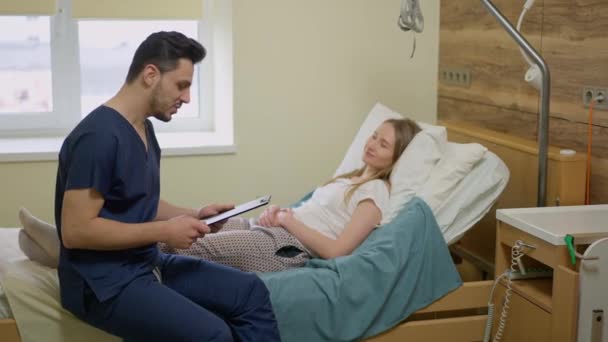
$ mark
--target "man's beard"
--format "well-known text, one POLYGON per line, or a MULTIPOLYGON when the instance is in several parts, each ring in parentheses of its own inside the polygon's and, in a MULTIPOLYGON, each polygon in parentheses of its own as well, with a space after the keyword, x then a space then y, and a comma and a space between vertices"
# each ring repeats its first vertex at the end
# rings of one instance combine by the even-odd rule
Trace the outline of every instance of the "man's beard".
POLYGON ((161 108, 163 107, 161 102, 159 101, 160 85, 157 85, 152 95, 150 102, 151 114, 157 119, 164 122, 168 122, 171 120, 172 116, 166 112, 164 112, 161 108))

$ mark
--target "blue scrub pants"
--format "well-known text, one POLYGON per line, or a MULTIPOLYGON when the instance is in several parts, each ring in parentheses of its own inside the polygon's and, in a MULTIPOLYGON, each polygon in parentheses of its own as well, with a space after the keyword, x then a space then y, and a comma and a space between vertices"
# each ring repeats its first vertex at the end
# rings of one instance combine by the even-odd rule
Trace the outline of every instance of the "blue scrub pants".
POLYGON ((165 255, 161 265, 162 285, 151 272, 135 279, 118 295, 104 302, 99 302, 91 290, 85 291, 85 316, 80 318, 94 326, 130 341, 153 342, 202 341, 261 341, 265 342, 280 341, 278 328, 269 298, 268 290, 258 276, 252 273, 245 273, 232 268, 195 258, 171 255, 165 255))

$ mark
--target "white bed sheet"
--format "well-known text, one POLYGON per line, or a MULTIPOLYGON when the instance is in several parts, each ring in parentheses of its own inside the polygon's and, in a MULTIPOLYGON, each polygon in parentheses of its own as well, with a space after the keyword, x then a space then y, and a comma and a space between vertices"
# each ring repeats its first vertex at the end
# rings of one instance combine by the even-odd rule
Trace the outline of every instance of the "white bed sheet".
POLYGON ((122 340, 106 333, 79 320, 61 306, 59 292, 59 283, 57 271, 32 261, 26 259, 12 262, 7 266, 4 278, 5 291, 22 340, 24 342, 79 342, 83 341, 92 342, 118 342, 122 340))
POLYGON ((2 286, 2 278, 7 268, 8 263, 20 260, 26 259, 26 257, 19 248, 18 240, 19 228, 0 228, 0 319, 12 318, 12 313, 2 286))

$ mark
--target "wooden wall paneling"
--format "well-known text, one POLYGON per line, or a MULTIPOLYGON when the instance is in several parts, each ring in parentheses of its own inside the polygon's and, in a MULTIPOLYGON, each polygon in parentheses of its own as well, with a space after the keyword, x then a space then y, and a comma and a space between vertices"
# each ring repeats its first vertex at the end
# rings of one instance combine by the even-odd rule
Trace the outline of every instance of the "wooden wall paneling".
MULTIPOLYGON (((608 87, 608 1, 586 0, 544 0, 544 13, 542 32, 542 54, 550 68, 552 75, 551 115, 574 121, 586 123, 588 119, 588 110, 582 106, 582 91, 584 86, 608 87)), ((593 122, 599 126, 608 127, 608 111, 604 110, 600 111, 595 110, 593 122)))
MULTIPOLYGON (((532 112, 538 112, 538 93, 523 81, 524 74, 527 69, 527 65, 520 53, 518 46, 487 11, 479 0, 461 0, 457 1, 442 1, 440 17, 440 71, 446 67, 470 69, 472 82, 469 88, 447 85, 439 82, 439 92, 442 96, 466 100, 476 103, 493 105, 532 112)), ((535 6, 527 15, 522 26, 528 40, 535 48, 540 49, 540 34, 542 14, 541 6, 535 6)), ((508 0, 495 0, 495 4, 511 21, 516 22, 524 2, 508 0)))
MULTIPOLYGON (((587 153, 588 125, 585 123, 575 122, 559 118, 552 117, 550 123, 550 136, 551 144, 562 147, 576 150, 586 154, 587 153)), ((594 126, 592 128, 592 155, 598 158, 608 159, 608 127, 594 126)))
POLYGON ((452 98, 443 96, 439 96, 438 101, 438 119, 444 121, 461 121, 476 124, 482 127, 489 129, 522 137, 528 139, 536 139, 537 125, 537 118, 538 114, 534 113, 526 113, 520 111, 498 106, 471 102, 466 100, 452 98))
MULTIPOLYGON (((477 104, 466 101, 442 97, 439 97, 438 106, 439 118, 442 120, 471 122, 485 128, 536 141, 538 113, 529 113, 493 106, 477 104)), ((591 203, 608 203, 608 128, 604 127, 594 126, 592 140, 592 163, 591 186, 591 203)), ((574 122, 559 118, 550 118, 550 130, 549 139, 550 145, 566 149, 572 149, 586 155, 587 143, 587 124, 574 122)))
MULTIPOLYGON (((537 140, 537 129, 538 113, 528 113, 501 107, 472 103, 468 101, 444 97, 440 96, 438 100, 438 112, 441 112, 440 120, 457 121, 462 121, 474 123, 485 128, 522 137, 526 139, 537 140)), ((588 128, 587 124, 555 117, 551 117, 549 126, 550 132, 549 140, 551 145, 575 150, 583 153, 587 152, 588 128)), ((608 159, 608 127, 593 125, 592 130, 592 154, 597 157, 608 159)))
POLYGON ((591 188, 591 192, 590 197, 591 203, 608 203, 608 159, 600 158, 592 158, 591 188))

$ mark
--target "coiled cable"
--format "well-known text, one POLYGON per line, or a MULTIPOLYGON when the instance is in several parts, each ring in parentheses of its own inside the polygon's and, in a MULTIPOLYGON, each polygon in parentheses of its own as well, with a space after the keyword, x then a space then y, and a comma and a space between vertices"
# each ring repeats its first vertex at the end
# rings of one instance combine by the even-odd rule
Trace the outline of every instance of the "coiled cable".
POLYGON ((488 311, 486 325, 484 332, 483 342, 489 342, 491 333, 494 313, 494 305, 492 301, 495 288, 502 278, 506 277, 507 281, 504 301, 497 329, 496 333, 493 340, 495 342, 499 342, 502 337, 506 326, 508 313, 510 306, 510 299, 512 292, 512 280, 514 272, 516 272, 516 268, 521 264, 521 258, 524 254, 522 251, 524 247, 522 240, 517 240, 511 250, 511 261, 510 268, 498 277, 496 279, 491 290, 488 306, 488 311))

